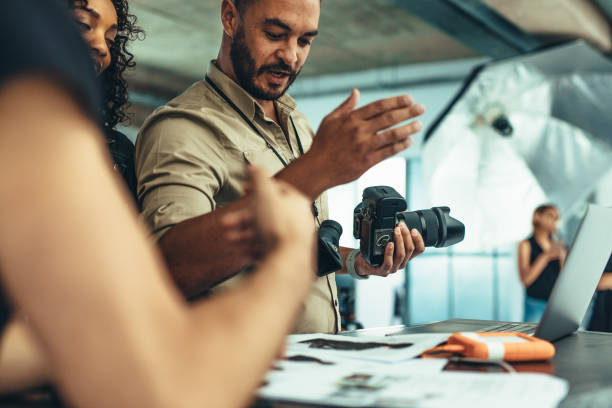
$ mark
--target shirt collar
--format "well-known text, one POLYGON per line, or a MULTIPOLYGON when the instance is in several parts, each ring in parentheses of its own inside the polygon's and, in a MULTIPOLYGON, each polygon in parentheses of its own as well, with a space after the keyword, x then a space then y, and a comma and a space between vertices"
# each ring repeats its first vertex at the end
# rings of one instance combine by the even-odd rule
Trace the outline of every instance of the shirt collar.
MULTIPOLYGON (((226 95, 249 119, 254 120, 256 113, 264 117, 263 110, 257 101, 246 91, 238 84, 223 72, 216 64, 216 60, 212 60, 209 65, 207 75, 226 95)), ((295 110, 297 105, 294 99, 286 93, 275 101, 284 106, 290 113, 295 110)))

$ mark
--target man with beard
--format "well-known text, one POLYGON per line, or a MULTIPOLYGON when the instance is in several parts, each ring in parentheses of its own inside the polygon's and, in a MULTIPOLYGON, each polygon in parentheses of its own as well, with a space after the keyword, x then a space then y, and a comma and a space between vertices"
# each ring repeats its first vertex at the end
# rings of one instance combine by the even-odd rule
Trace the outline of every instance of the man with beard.
MULTIPOLYGON (((314 222, 320 224, 328 215, 325 191, 331 187, 353 181, 375 164, 409 147, 412 135, 422 128, 418 121, 394 127, 423 113, 424 108, 407 95, 384 99, 356 109, 360 93, 353 89, 349 98, 327 116, 315 134, 304 115, 297 111, 295 101, 285 93, 302 68, 318 31, 321 0, 223 0, 221 16, 224 33, 218 58, 211 62, 205 78, 153 114, 144 124, 136 144, 136 167, 139 199, 144 216, 158 241, 176 283, 188 298, 212 289, 231 287, 238 283, 257 253, 257 242, 253 242, 249 218, 244 216, 242 234, 230 243, 223 239, 221 217, 232 211, 239 219, 250 198, 243 191, 245 164, 255 164, 296 187, 313 201, 314 222)), ((411 231, 402 223, 395 228, 394 242, 386 247, 384 262, 380 267, 372 267, 353 249, 341 248, 346 271, 358 279, 374 275, 385 276, 403 268, 410 259, 424 250, 423 240, 416 230, 411 231)), ((334 273, 317 279, 295 327, 295 332, 338 332, 340 322, 334 273)))

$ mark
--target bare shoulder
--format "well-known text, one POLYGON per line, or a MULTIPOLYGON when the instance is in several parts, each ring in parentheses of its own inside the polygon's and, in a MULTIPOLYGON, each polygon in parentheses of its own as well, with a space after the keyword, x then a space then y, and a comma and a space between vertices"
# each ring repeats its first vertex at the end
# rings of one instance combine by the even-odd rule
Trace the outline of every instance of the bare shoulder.
POLYGON ((34 161, 39 160, 39 156, 52 159, 59 165, 61 161, 59 156, 52 156, 52 153, 67 155, 80 153, 76 149, 83 143, 103 145, 103 136, 90 116, 63 85, 43 75, 31 75, 17 78, 3 85, 0 89, 0 139, 2 156, 7 161, 0 161, 7 165, 17 165, 29 160, 34 161))
POLYGON ((529 254, 531 251, 531 247, 528 240, 521 240, 518 245, 518 249, 519 255, 522 254, 529 254))

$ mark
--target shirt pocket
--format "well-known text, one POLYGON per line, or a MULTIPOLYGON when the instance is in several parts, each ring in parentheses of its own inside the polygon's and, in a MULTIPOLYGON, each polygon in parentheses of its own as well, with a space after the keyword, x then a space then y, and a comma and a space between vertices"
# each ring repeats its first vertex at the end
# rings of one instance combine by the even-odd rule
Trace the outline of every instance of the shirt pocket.
POLYGON ((268 149, 264 150, 249 150, 243 151, 243 155, 245 162, 256 166, 264 169, 272 176, 282 170, 284 166, 280 160, 272 150, 268 149))

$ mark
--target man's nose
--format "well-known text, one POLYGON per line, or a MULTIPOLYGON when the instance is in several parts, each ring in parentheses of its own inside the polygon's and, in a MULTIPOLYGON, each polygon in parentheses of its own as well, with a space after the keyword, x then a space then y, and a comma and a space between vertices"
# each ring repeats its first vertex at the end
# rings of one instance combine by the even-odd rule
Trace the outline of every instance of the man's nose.
POLYGON ((293 71, 297 64, 299 58, 298 53, 299 49, 297 43, 293 43, 291 40, 283 45, 278 51, 277 55, 286 65, 290 66, 293 71))

